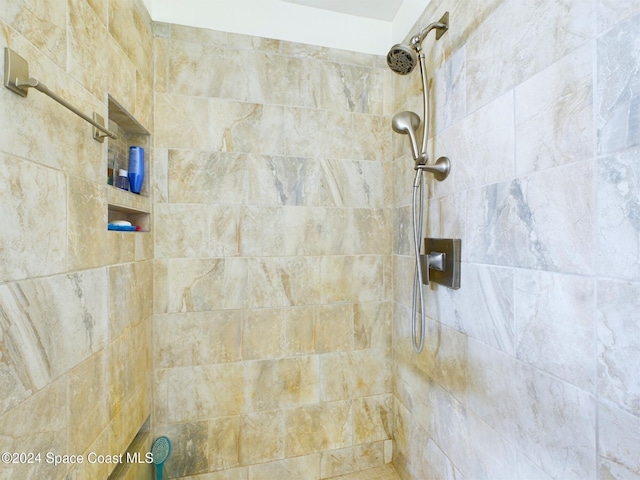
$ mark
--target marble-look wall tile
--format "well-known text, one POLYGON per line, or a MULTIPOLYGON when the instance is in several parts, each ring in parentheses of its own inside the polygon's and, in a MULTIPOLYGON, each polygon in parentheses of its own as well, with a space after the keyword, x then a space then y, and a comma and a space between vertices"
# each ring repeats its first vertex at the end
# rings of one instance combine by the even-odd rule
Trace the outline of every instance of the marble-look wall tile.
POLYGON ((109 2, 109 31, 113 38, 137 67, 148 84, 153 84, 153 64, 152 43, 153 29, 151 19, 145 5, 138 0, 125 0, 118 3, 109 2))
POLYGON ((110 379, 104 374, 108 369, 107 362, 116 360, 110 359, 105 350, 103 350, 71 370, 69 378, 69 419, 71 424, 69 430, 69 451, 82 452, 88 439, 94 439, 98 437, 104 425, 109 423, 109 411, 108 396, 103 393, 108 390, 107 383, 110 379))
POLYGON ((446 289, 438 286, 427 298, 427 312, 433 318, 438 318, 444 324, 497 349, 511 354, 515 354, 514 291, 514 274, 513 270, 463 263, 461 270, 461 290, 446 289))
POLYGON ((469 349, 470 381, 468 403, 471 410, 529 457, 540 469, 554 478, 579 479, 596 478, 596 469, 594 455, 596 444, 596 413, 594 398, 588 393, 558 379, 519 362, 509 356, 470 340, 469 349))
POLYGON ((152 299, 152 266, 150 262, 137 262, 108 267, 108 282, 107 300, 109 311, 109 339, 116 339, 124 329, 133 326, 150 317, 152 313, 150 307, 152 299))
MULTIPOLYGON (((270 104, 313 108, 319 108, 323 94, 323 71, 326 63, 317 59, 295 56, 286 56, 270 54, 264 57, 264 70, 261 79, 261 93, 265 102, 270 104)), ((288 42, 281 42, 282 46, 288 42)))
POLYGON ((635 0, 598 0, 597 5, 598 31, 603 32, 625 20, 639 13, 640 13, 640 7, 635 0))
MULTIPOLYGON (((80 118, 39 92, 33 92, 25 98, 18 95, 4 88, 0 95, 3 107, 3 114, 0 118, 0 142, 3 152, 43 165, 94 181, 104 178, 103 164, 99 160, 102 156, 102 145, 92 139, 90 126, 80 118)), ((80 86, 77 81, 66 75, 62 69, 45 57, 22 37, 17 36, 10 26, 3 28, 7 35, 0 37, 0 47, 9 47, 28 61, 31 75, 39 79, 45 79, 47 87, 75 105, 84 105, 86 110, 93 108, 97 111, 103 111, 105 104, 80 86)))
MULTIPOLYGON (((153 41, 154 65, 153 74, 154 72, 153 87, 155 93, 168 93, 169 63, 169 54, 170 42, 168 38, 160 36, 157 32, 157 22, 154 26, 154 37, 153 41)), ((163 26, 168 24, 159 24, 163 26)))
MULTIPOLYGON (((182 95, 219 97, 223 96, 237 100, 248 101, 250 97, 247 93, 248 85, 256 84, 257 72, 255 59, 262 57, 258 53, 238 51, 229 51, 221 44, 210 43, 203 38, 190 38, 182 41, 175 33, 172 24, 172 39, 170 43, 168 61, 168 81, 171 93, 182 95), (240 75, 247 75, 247 81, 240 81, 240 75), (249 59, 254 60, 251 65, 253 69, 249 68, 249 59), (222 75, 229 72, 228 76, 222 75), (249 73, 253 74, 250 78, 249 73)), ((176 26, 180 30, 184 32, 207 32, 202 29, 188 29, 184 27, 176 26)))
MULTIPOLYGON (((272 480, 302 478, 306 480, 320 480, 320 454, 306 455, 288 458, 279 461, 257 464, 249 467, 250 474, 249 478, 252 480, 272 480)), ((236 476, 228 480, 237 480, 236 476)))
POLYGON ((415 275, 415 260, 413 256, 401 256, 395 255, 393 258, 393 301, 411 310, 413 289, 413 283, 415 275))
POLYGON ((462 245, 461 260, 464 262, 468 261, 468 249, 465 241, 466 223, 468 207, 468 197, 466 192, 462 192, 430 201, 429 210, 424 214, 428 215, 426 220, 428 236, 432 237, 451 238, 460 238, 464 242, 462 245))
POLYGON ((319 257, 292 257, 267 257, 250 259, 248 270, 250 295, 248 301, 250 307, 265 307, 294 306, 320 303, 321 293, 319 257))
POLYGON ((321 470, 321 478, 325 479, 337 477, 355 472, 366 471, 384 464, 384 456, 383 441, 374 443, 345 448, 322 453, 320 468, 321 470))
MULTIPOLYGON (((465 450, 453 458, 454 463, 462 472, 464 477, 472 478, 500 479, 517 478, 517 450, 509 441, 499 434, 489 425, 467 410, 467 433, 460 443, 464 445, 465 450)), ((446 421, 442 420, 443 430, 447 428, 446 421)), ((529 477, 530 480, 538 477, 529 477)))
POLYGON ((210 106, 211 132, 211 146, 214 151, 279 155, 284 154, 284 139, 287 133, 283 130, 284 124, 284 109, 279 106, 272 106, 255 103, 243 103, 217 99, 213 99, 210 106))
POLYGON ((596 233, 596 270, 599 275, 634 280, 640 279, 640 249, 638 241, 640 237, 640 222, 638 216, 640 205, 640 163, 640 149, 634 149, 612 156, 608 156, 597 160, 597 221, 598 229, 596 233))
POLYGON ((185 150, 169 150, 168 165, 168 200, 173 203, 224 204, 245 204, 247 192, 247 169, 252 157, 242 154, 185 150))
POLYGON ((392 143, 391 138, 392 132, 389 118, 385 116, 369 115, 359 115, 355 114, 353 117, 353 150, 354 157, 368 160, 383 161, 387 162, 393 159, 391 148, 392 143))
POLYGON ((314 336, 316 353, 322 353, 341 352, 353 350, 354 342, 354 312, 352 304, 325 305, 320 306, 315 309, 314 336))
POLYGON ((517 358, 546 372, 556 376, 588 392, 594 392, 594 382, 595 360, 593 354, 595 346, 595 321, 593 307, 595 288, 594 281, 588 278, 567 276, 544 272, 518 271, 516 275, 515 290, 515 310, 516 354, 517 358))
POLYGON ((431 94, 431 128, 433 128, 433 133, 438 134, 449 127, 462 119, 466 113, 466 71, 465 66, 466 57, 465 48, 460 48, 443 67, 434 72, 431 94))
POLYGON ((594 35, 592 18, 595 13, 593 4, 588 2, 574 2, 570 0, 552 1, 529 0, 524 2, 507 1, 498 9, 480 26, 469 40, 466 47, 467 60, 467 110, 472 111, 490 102, 498 96, 549 65, 549 64, 590 40, 594 35), (497 32, 501 32, 499 37, 511 40, 506 42, 497 42, 497 32))
POLYGON ((226 32, 175 24, 168 23, 163 25, 163 35, 169 36, 174 42, 187 41, 185 42, 199 43, 205 45, 218 45, 222 46, 231 43, 229 37, 232 35, 226 32))
POLYGON ((105 269, 84 271, 71 274, 30 280, 14 284, 5 284, 0 288, 4 344, 6 349, 6 363, 13 366, 25 390, 38 390, 105 346, 107 341, 107 300, 105 294, 107 285, 105 269))
POLYGON ((0 416, 0 447, 3 452, 42 452, 42 463, 35 468, 33 464, 4 464, 0 469, 0 475, 4 478, 30 478, 35 474, 52 478, 59 478, 59 466, 45 462, 45 452, 65 452, 70 451, 69 436, 67 428, 69 423, 69 414, 68 377, 63 376, 33 395, 13 409, 0 416))
POLYGON ((359 445, 379 441, 383 441, 391 437, 393 429, 393 403, 391 394, 384 394, 370 396, 354 399, 352 407, 354 444, 359 445))
POLYGON ((328 208, 324 207, 312 208, 286 207, 284 211, 284 227, 282 231, 284 238, 282 244, 287 255, 341 255, 354 253, 354 236, 356 232, 354 225, 354 213, 351 209, 339 208, 328 208), (340 237, 331 234, 337 231, 343 232, 340 237))
POLYGON ((229 364, 209 365, 168 369, 166 377, 167 396, 169 411, 168 421, 173 422, 180 422, 206 419, 239 414, 247 411, 247 405, 245 399, 245 367, 239 363, 227 363, 229 364), (221 384, 225 384, 225 388, 220 388, 221 384))
POLYGON ((321 205, 320 196, 320 163, 315 160, 306 158, 252 155, 247 158, 248 201, 249 205, 262 205, 317 206, 321 205))
POLYGON ((411 418, 411 414, 399 401, 394 406, 396 430, 397 430, 396 443, 399 447, 394 449, 394 464, 400 474, 408 478, 418 478, 428 475, 428 478, 440 478, 446 480, 452 480, 464 478, 452 462, 429 436, 420 425, 411 418))
MULTIPOLYGON (((402 207, 393 209, 393 253, 396 255, 413 256, 415 251, 414 244, 414 237, 412 213, 413 211, 411 206, 404 206, 402 207)), ((428 221, 432 221, 434 216, 429 214, 428 221)))
POLYGON ((163 435, 169 437, 172 443, 171 453, 164 466, 164 472, 168 478, 179 478, 208 472, 209 467, 208 462, 208 454, 207 450, 208 442, 208 427, 207 422, 192 422, 190 423, 185 423, 162 426, 158 427, 158 435, 163 435))
POLYGON ((243 359, 250 360, 277 358, 282 356, 284 348, 285 336, 285 326, 282 309, 254 309, 248 311, 244 320, 242 338, 243 359))
POLYGON ((350 402, 346 401, 339 402, 327 402, 302 407, 286 411, 285 424, 285 453, 286 457, 303 455, 328 450, 342 448, 350 444, 352 439, 352 428, 350 402))
POLYGON ((598 406, 599 420, 598 418, 599 462, 600 478, 640 480, 640 458, 637 454, 640 450, 640 417, 628 413, 607 402, 600 402, 598 406))
POLYGON ((249 465, 284 458, 284 414, 282 410, 274 411, 261 411, 261 412, 242 416, 240 422, 240 429, 238 441, 239 460, 242 465, 249 465))
POLYGON ((26 38, 39 50, 61 67, 66 66, 67 56, 67 4, 53 0, 47 0, 39 6, 46 15, 34 15, 33 7, 28 0, 21 0, 15 2, 3 3, 0 7, 0 17, 26 38))
POLYGON ((386 282, 384 257, 380 255, 370 255, 368 256, 325 256, 320 259, 320 274, 321 298, 324 303, 350 302, 364 302, 385 300, 385 286, 386 282))
MULTIPOLYGON (((1 436, 7 443, 2 450, 79 454, 92 451, 122 453, 150 412, 149 375, 151 370, 148 319, 151 314, 152 272, 153 243, 151 234, 126 235, 106 232, 105 145, 93 141, 89 124, 34 90, 25 99, 3 88, 0 168, 4 179, 0 194, 6 230, 0 250, 1 311, 3 363, 0 389, 1 436), (115 320, 113 309, 122 307, 121 314, 115 320)), ((31 75, 84 112, 94 111, 106 115, 107 91, 135 114, 137 100, 146 107, 140 121, 152 128, 151 67, 142 76, 136 68, 145 69, 122 54, 127 45, 120 45, 107 29, 109 5, 115 19, 136 17, 132 10, 143 6, 138 0, 111 3, 101 0, 75 1, 65 2, 15 2, 0 7, 3 31, 1 46, 10 46, 28 61, 31 75)), ((58 478, 107 478, 114 465, 74 468, 43 466, 27 471, 2 470, 0 476, 58 478)), ((148 49, 142 63, 151 66, 151 49, 150 19, 147 15, 142 23, 129 23, 120 30, 128 35, 139 34, 148 49)))
POLYGON ((383 394, 390 390, 390 351, 372 349, 366 350, 328 354, 320 356, 320 368, 321 400, 325 402, 350 399, 383 394))
POLYGON ((154 130, 154 102, 153 79, 144 77, 143 73, 136 69, 135 74, 135 100, 132 104, 132 112, 142 125, 146 126, 147 130, 152 131, 154 130))
POLYGON ((156 313, 168 313, 241 308, 246 306, 247 298, 246 294, 247 288, 249 266, 246 259, 230 258, 184 259, 170 259, 156 264, 161 263, 166 268, 168 284, 162 282, 154 288, 155 295, 161 295, 161 301, 156 302, 156 313))
POLYGON ((257 361, 247 363, 247 396, 250 410, 254 412, 297 407, 304 405, 310 405, 318 403, 320 394, 319 377, 319 362, 317 356, 300 356, 289 358, 257 361))
POLYGON ((209 364, 212 348, 210 343, 211 335, 202 334, 212 328, 222 327, 202 313, 158 315, 154 316, 154 343, 155 347, 154 364, 157 368, 209 364))
POLYGON ((439 385, 453 396, 460 399, 465 397, 468 386, 468 372, 467 347, 468 337, 455 330, 426 318, 425 323, 425 335, 424 348, 421 354, 417 355, 411 353, 411 359, 415 366, 421 370, 428 378, 439 385))
POLYGON ((354 305, 354 349, 384 348, 392 347, 392 338, 391 319, 392 308, 390 302, 367 302, 354 305))
POLYGON ((165 204, 156 206, 154 211, 155 229, 155 252, 156 258, 204 258, 214 256, 232 256, 237 255, 239 248, 238 240, 239 222, 239 213, 237 208, 195 204, 165 204))
POLYGON ((67 189, 64 175, 59 172, 10 156, 2 154, 0 158, 0 201, 3 206, 1 217, 5 227, 0 235, 2 247, 0 251, 0 281, 8 281, 29 277, 63 272, 67 266, 67 206, 67 189), (43 217, 50 220, 43 223, 43 217))
POLYGON ((105 89, 105 83, 108 76, 108 68, 113 67, 106 62, 90 62, 92 58, 108 43, 108 32, 106 26, 97 15, 95 10, 90 7, 85 0, 69 0, 69 55, 67 67, 72 74, 95 95, 99 96, 105 89), (82 68, 88 64, 92 63, 92 69, 82 68))
POLYGON ((67 233, 69 244, 68 250, 69 258, 69 269, 73 270, 97 267, 106 264, 108 260, 105 253, 108 249, 107 244, 107 231, 105 227, 107 220, 107 199, 106 192, 103 186, 87 182, 77 177, 70 176, 68 182, 68 220, 67 233))
POLYGON ((366 161, 342 161, 329 159, 320 161, 320 202, 324 205, 335 206, 371 208, 383 208, 383 168, 381 163, 366 161))
POLYGON ((367 56, 333 55, 326 49, 293 45, 283 42, 170 25, 157 34, 164 40, 166 80, 158 75, 156 114, 166 115, 186 99, 186 108, 170 121, 156 117, 156 138, 161 162, 166 151, 166 167, 158 175, 156 223, 155 303, 156 419, 161 423, 209 421, 209 451, 220 445, 220 454, 209 454, 207 479, 225 478, 224 467, 233 478, 320 478, 320 452, 352 446, 354 426, 351 401, 324 403, 321 398, 320 360, 325 351, 356 355, 362 379, 348 382, 358 403, 359 439, 380 441, 381 461, 392 426, 382 415, 390 389, 390 377, 385 370, 381 386, 375 383, 380 369, 390 369, 390 354, 374 355, 369 348, 388 349, 392 339, 385 302, 391 293, 387 201, 391 197, 384 164, 388 124, 380 115, 385 100, 381 80, 384 71, 367 56), (191 130, 206 128, 208 145, 202 148, 190 133, 176 131, 181 115, 200 115, 205 100, 208 104, 207 116, 199 117, 191 130), (209 388, 239 393, 241 380, 243 397, 237 406, 209 388), (181 232, 187 221, 197 223, 191 231, 181 232), (358 347, 355 343, 355 311, 358 318, 358 347), (376 366, 373 374, 366 369, 372 361, 376 366), (376 396, 359 401, 371 391, 376 396), (235 227, 224 220, 236 219, 235 227), (171 412, 179 404, 181 413, 171 412))
MULTIPOLYGON (((105 66, 106 87, 109 96, 116 100, 124 109, 130 112, 136 119, 140 123, 149 131, 151 131, 153 112, 153 108, 148 108, 148 114, 143 116, 136 106, 137 94, 137 71, 136 67, 129 58, 122 54, 122 49, 113 42, 108 42, 108 62, 104 62, 105 66)), ((147 105, 149 107, 153 103, 153 97, 147 105)))
POLYGON ((640 145, 640 115, 638 107, 640 103, 640 95, 638 91, 640 84, 640 14, 629 19, 599 38, 597 44, 597 65, 598 105, 597 130, 598 153, 605 154, 640 145))
POLYGON ((198 150, 206 150, 210 144, 209 120, 210 110, 209 100, 200 98, 183 96, 174 96, 166 94, 156 94, 154 102, 154 147, 159 148, 174 148, 198 150))
POLYGON ((240 225, 238 234, 240 247, 240 254, 247 257, 268 256, 281 256, 287 254, 289 244, 295 241, 287 228, 288 212, 286 208, 256 205, 242 208, 240 214, 240 225))
POLYGON ((640 306, 640 287, 635 284, 604 280, 600 280, 597 285, 598 304, 597 309, 597 383, 599 395, 636 415, 640 415, 640 378, 637 373, 637 366, 640 359, 640 326, 638 322, 638 313, 640 306))
POLYGON ((150 174, 151 179, 150 181, 152 186, 150 196, 152 197, 154 204, 168 203, 169 163, 169 149, 153 148, 154 163, 153 168, 150 174))
POLYGON ((591 140, 594 136, 593 113, 593 43, 588 43, 572 52, 544 70, 530 78, 515 89, 516 113, 516 172, 520 175, 575 161, 587 159, 593 156, 593 144, 591 140))
POLYGON ((302 156, 306 157, 343 159, 352 157, 353 147, 352 142, 353 116, 348 113, 329 110, 294 108, 284 108, 284 153, 289 156, 302 156))
MULTIPOLYGON (((450 176, 444 182, 433 182, 435 196, 440 196, 469 188, 498 182, 513 178, 515 165, 514 93, 509 92, 486 106, 467 116, 460 122, 438 135, 433 142, 436 153, 429 155, 435 159, 443 155, 449 157, 452 164, 450 176), (460 142, 461 137, 465 138, 465 142, 460 142)), ((405 189, 412 184, 407 183, 405 189)), ((426 181, 430 181, 429 175, 426 181)))
POLYGON ((593 195, 592 180, 593 170, 591 162, 577 162, 504 183, 493 184, 485 188, 470 190, 468 198, 469 208, 467 222, 469 253, 469 261, 538 269, 588 274, 593 272, 593 242, 591 233, 593 228, 593 195), (571 225, 572 229, 564 229, 563 225, 571 225))
POLYGON ((240 416, 229 416, 209 420, 208 425, 208 460, 209 470, 213 471, 222 470, 228 470, 239 465, 239 458, 240 416))
POLYGON ((285 309, 283 313, 285 320, 286 331, 285 346, 285 354, 290 356, 311 354, 315 352, 315 319, 317 307, 313 307, 303 306, 304 307, 289 308, 285 309))
POLYGON ((344 111, 382 115, 382 108, 381 73, 379 69, 372 69, 340 63, 325 62, 320 73, 322 88, 319 92, 319 107, 329 110, 338 111, 344 111))

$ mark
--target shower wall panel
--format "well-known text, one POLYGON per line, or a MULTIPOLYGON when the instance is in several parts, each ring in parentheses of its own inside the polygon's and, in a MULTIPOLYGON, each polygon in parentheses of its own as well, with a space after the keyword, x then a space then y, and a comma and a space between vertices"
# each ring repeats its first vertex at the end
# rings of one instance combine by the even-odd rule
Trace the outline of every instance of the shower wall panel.
MULTIPOLYGON (((424 45, 432 78, 432 122, 431 157, 450 156, 453 174, 442 183, 432 184, 427 237, 461 237, 463 253, 461 289, 453 291, 437 286, 428 288, 427 337, 424 353, 417 355, 411 351, 410 322, 412 267, 410 236, 399 226, 410 225, 410 165, 405 138, 394 138, 394 337, 394 461, 403 479, 640 479, 640 419, 640 345, 638 341, 639 223, 635 220, 640 189, 637 182, 640 145, 637 88, 640 84, 640 8, 632 2, 562 0, 531 2, 511 0, 472 2, 446 0, 429 4, 415 29, 450 11, 451 29, 439 40, 427 39, 424 45)), ((395 109, 420 111, 419 75, 395 79, 395 109)))
POLYGON ((391 251, 389 166, 391 154, 385 88, 386 68, 378 57, 167 24, 157 24, 155 42, 156 168, 154 174, 155 275, 154 292, 155 425, 157 433, 169 435, 176 446, 167 465, 169 476, 183 478, 214 472, 233 478, 326 478, 383 464, 389 461, 393 419, 391 385, 391 251))
MULTIPOLYGON (((107 145, 93 141, 90 125, 33 88, 26 99, 0 87, 0 355, 0 452, 28 455, 0 463, 0 478, 106 478, 117 464, 89 461, 88 453, 113 456, 123 454, 152 410, 151 328, 153 281, 153 242, 150 233, 107 232, 107 204, 111 187, 107 185, 107 145), (68 456, 57 466, 47 455, 68 456), (81 464, 71 459, 84 458, 81 464)), ((142 1, 90 2, 83 0, 29 2, 0 0, 0 48, 10 47, 29 62, 30 74, 84 112, 96 111, 106 118, 108 93, 150 130, 153 126, 152 23, 142 1)))

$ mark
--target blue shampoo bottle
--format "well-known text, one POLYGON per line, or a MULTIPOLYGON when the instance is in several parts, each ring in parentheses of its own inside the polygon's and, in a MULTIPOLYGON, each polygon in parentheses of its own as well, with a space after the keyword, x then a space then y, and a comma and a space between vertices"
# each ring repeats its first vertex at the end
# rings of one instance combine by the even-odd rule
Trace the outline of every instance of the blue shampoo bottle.
POLYGON ((144 148, 137 146, 131 146, 129 149, 128 174, 130 189, 133 193, 139 194, 142 187, 145 172, 144 161, 144 148))

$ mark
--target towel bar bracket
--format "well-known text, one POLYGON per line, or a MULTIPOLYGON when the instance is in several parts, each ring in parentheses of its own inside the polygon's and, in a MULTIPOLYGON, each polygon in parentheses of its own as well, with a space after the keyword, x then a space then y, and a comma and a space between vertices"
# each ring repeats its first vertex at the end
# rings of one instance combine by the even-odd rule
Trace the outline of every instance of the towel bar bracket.
POLYGON ((29 77, 29 69, 28 62, 18 54, 8 48, 5 48, 5 61, 4 84, 6 88, 23 97, 27 97, 29 88, 34 88, 45 94, 71 111, 89 123, 94 126, 93 133, 93 138, 102 143, 105 136, 116 139, 116 135, 108 129, 104 127, 104 119, 98 114, 94 112, 92 118, 86 115, 69 103, 50 90, 43 84, 36 79, 29 77))

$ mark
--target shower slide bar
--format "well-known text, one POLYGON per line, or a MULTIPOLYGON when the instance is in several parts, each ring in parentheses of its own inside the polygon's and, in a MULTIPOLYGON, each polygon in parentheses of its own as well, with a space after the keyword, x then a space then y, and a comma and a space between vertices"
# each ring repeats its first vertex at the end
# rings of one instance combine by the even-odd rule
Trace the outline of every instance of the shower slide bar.
POLYGON ((28 62, 18 54, 10 49, 5 47, 5 61, 4 86, 15 93, 26 98, 29 88, 33 88, 45 94, 77 115, 94 127, 93 134, 93 138, 102 143, 104 142, 104 137, 108 136, 113 139, 117 138, 116 134, 104 127, 104 119, 94 111, 92 118, 84 114, 68 102, 53 92, 41 82, 34 78, 29 78, 29 69, 28 62))

